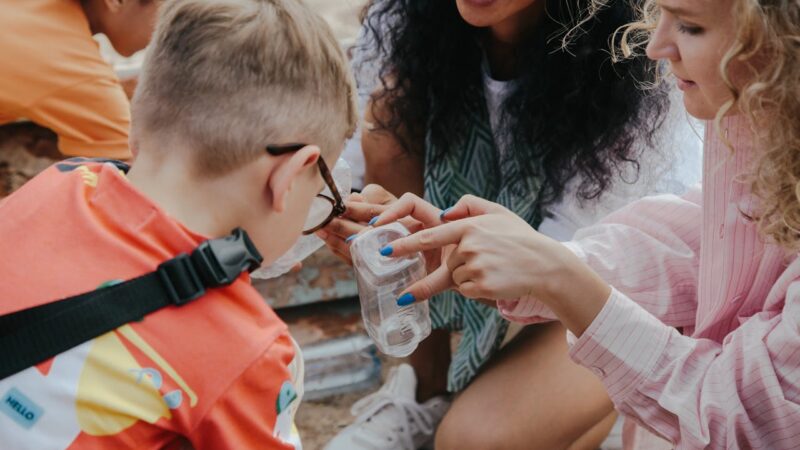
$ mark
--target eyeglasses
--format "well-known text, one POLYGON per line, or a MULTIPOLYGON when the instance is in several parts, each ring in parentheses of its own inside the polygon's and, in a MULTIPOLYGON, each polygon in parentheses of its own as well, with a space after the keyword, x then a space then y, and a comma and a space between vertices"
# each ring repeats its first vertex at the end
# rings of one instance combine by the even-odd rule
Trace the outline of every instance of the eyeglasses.
MULTIPOLYGON (((333 219, 342 215, 346 210, 343 200, 337 188, 330 171, 323 158, 319 156, 317 163, 321 175, 334 198, 321 193, 317 195, 312 204, 308 216, 304 225, 303 235, 310 235, 329 224, 333 219)), ((278 156, 297 151, 306 146, 308 144, 284 144, 280 145, 266 145, 266 151, 271 155, 278 156)))

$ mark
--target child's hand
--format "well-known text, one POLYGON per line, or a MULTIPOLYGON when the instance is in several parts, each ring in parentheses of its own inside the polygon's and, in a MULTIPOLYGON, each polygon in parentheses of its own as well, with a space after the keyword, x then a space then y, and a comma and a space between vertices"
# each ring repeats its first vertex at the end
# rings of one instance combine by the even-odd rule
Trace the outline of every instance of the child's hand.
POLYGON ((537 232, 526 222, 502 206, 471 196, 465 196, 453 207, 443 212, 441 216, 446 223, 439 225, 430 218, 439 210, 418 197, 407 194, 385 211, 374 224, 378 226, 409 215, 425 225, 425 229, 408 237, 396 240, 384 248, 383 255, 402 256, 419 251, 446 249, 442 259, 444 263, 405 291, 413 297, 401 296, 399 303, 425 299, 448 289, 455 289, 467 297, 496 300, 532 297, 546 303, 557 313, 567 301, 584 300, 586 295, 605 300, 611 290, 594 273, 563 245, 537 232))

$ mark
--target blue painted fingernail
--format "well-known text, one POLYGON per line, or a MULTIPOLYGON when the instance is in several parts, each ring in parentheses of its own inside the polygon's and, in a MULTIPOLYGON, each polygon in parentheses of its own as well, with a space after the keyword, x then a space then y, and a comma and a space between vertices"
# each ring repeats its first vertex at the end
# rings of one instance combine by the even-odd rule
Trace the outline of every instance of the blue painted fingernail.
POLYGON ((389 256, 393 253, 393 249, 392 246, 388 245, 390 246, 386 246, 380 249, 380 254, 383 256, 389 256))
POLYGON ((416 300, 414 296, 410 293, 406 293, 404 294, 398 298, 397 303, 398 306, 406 306, 411 304, 415 302, 416 300))
POLYGON ((375 216, 377 217, 373 217, 369 222, 368 225, 372 226, 375 222, 376 223, 379 218, 379 216, 375 216))
POLYGON ((345 243, 349 243, 359 235, 357 234, 353 234, 346 238, 345 243))
POLYGON ((439 216, 441 220, 444 220, 444 216, 451 210, 454 208, 452 207, 448 207, 440 213, 440 216, 439 216))

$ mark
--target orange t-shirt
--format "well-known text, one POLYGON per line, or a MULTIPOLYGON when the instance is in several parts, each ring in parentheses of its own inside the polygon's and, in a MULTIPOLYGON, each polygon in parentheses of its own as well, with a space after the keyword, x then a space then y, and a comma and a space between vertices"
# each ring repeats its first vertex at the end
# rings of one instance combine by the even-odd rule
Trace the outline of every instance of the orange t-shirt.
POLYGON ((130 155, 128 136, 130 124, 130 107, 129 102, 113 70, 101 57, 98 44, 92 37, 88 21, 78 0, 5 0, 0 3, 0 29, 3 37, 0 41, 0 124, 24 118, 51 129, 58 134, 60 151, 68 155, 129 159, 130 155))
MULTIPOLYGON (((181 307, 167 307, 67 351, 46 362, 0 381, 0 448, 19 449, 175 449, 190 445, 197 449, 285 449, 300 448, 293 417, 302 396, 302 361, 285 325, 266 304, 244 274, 229 287, 208 290, 204 296, 181 307)), ((155 270, 158 264, 183 252, 190 253, 204 238, 182 226, 132 186, 115 163, 75 158, 52 166, 0 203, 0 310, 1 315, 92 290, 118 280, 127 280, 155 270)))

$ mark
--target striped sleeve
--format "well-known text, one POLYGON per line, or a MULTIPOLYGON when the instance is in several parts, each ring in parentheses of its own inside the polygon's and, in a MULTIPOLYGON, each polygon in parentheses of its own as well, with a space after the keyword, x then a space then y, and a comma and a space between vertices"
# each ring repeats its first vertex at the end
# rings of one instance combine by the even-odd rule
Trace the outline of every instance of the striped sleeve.
MULTIPOLYGON (((618 410, 644 427, 668 439, 679 448, 699 448, 728 449, 732 448, 777 449, 797 448, 800 437, 800 280, 800 271, 796 265, 794 277, 787 290, 779 281, 770 293, 771 297, 785 295, 785 306, 766 310, 750 318, 725 338, 722 344, 706 339, 697 339, 681 335, 615 289, 599 315, 571 348, 570 353, 574 361, 591 369, 601 378, 618 410)), ((784 304, 774 298, 766 304, 784 304)))
MULTIPOLYGON (((646 197, 611 214, 597 224, 578 231, 573 240, 564 244, 605 280, 663 322, 674 327, 691 326, 695 319, 702 216, 700 187, 695 187, 683 196, 665 195, 646 197)), ((539 301, 527 298, 518 300, 505 300, 498 302, 499 311, 509 320, 527 323, 533 323, 556 319, 553 313, 539 301)))

